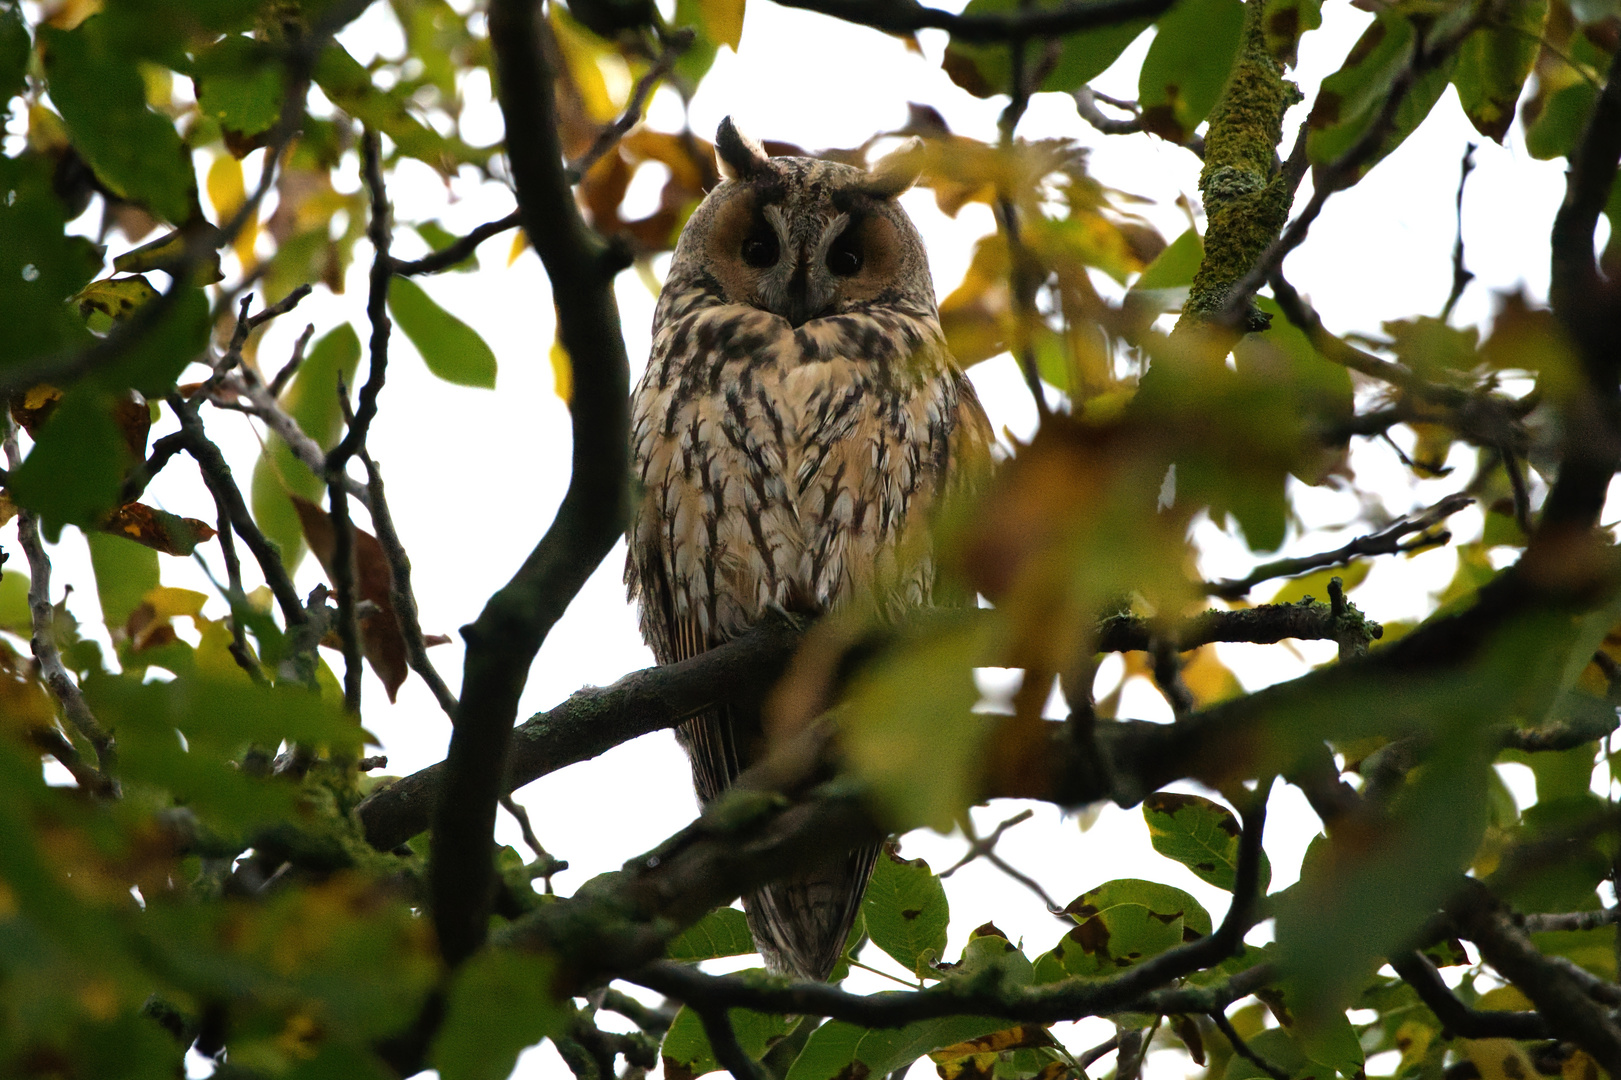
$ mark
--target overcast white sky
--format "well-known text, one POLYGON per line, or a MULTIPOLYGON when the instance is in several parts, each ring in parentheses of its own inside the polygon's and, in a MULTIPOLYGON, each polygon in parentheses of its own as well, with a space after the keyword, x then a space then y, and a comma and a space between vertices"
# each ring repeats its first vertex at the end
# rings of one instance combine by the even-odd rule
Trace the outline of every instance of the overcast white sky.
MULTIPOLYGON (((446 274, 422 283, 436 300, 480 331, 500 360, 495 392, 452 387, 429 376, 402 335, 393 336, 390 376, 370 445, 389 483, 392 512, 411 555, 425 630, 454 635, 513 571, 547 524, 567 482, 569 424, 546 361, 553 329, 547 282, 532 251, 507 267, 510 235, 483 245, 480 274, 446 274)), ((815 148, 858 145, 873 132, 902 125, 908 100, 933 105, 961 133, 991 139, 1002 100, 977 101, 950 83, 938 66, 945 36, 926 31, 920 58, 886 35, 752 0, 738 53, 723 50, 690 109, 692 126, 707 137, 728 113, 749 133, 815 148)), ((1439 312, 1449 287, 1456 173, 1465 142, 1480 142, 1449 90, 1419 132, 1350 192, 1336 195, 1286 270, 1335 331, 1377 332, 1381 320, 1439 312)), ((556 880, 562 893, 654 845, 689 819, 694 809, 687 766, 669 733, 661 732, 545 779, 521 792, 542 842, 572 866, 556 880)), ((1537 299, 1547 295, 1547 232, 1563 191, 1562 164, 1531 160, 1515 129, 1508 146, 1482 145, 1463 205, 1467 260, 1477 278, 1456 310, 1459 323, 1487 319, 1493 291, 1523 287, 1537 299)), ((1033 819, 1011 832, 998 850, 1063 902, 1113 877, 1148 877, 1186 888, 1221 918, 1226 896, 1150 850, 1139 811, 1104 806, 1089 829, 1040 803, 1033 819)), ((604 684, 651 662, 622 591, 622 544, 596 573, 545 644, 533 670, 520 715, 550 707, 583 684, 604 684)), ((1091 168, 1103 182, 1156 202, 1145 210, 1170 240, 1187 226, 1177 196, 1198 204, 1196 158, 1149 136, 1100 137, 1081 121, 1067 96, 1037 95, 1019 131, 1025 137, 1064 136, 1095 147, 1091 168)), ((1031 894, 982 863, 950 880, 953 956, 972 928, 992 918, 1033 956, 1051 946, 1064 930, 1031 894)), ((447 185, 423 165, 405 161, 390 188, 400 222, 436 217, 458 233, 510 210, 510 193, 466 174, 447 185)), ((368 671, 366 721, 390 757, 390 773, 406 773, 441 759, 449 724, 414 676, 391 708, 368 671)), ((1455 556, 1444 550, 1380 565, 1353 597, 1376 620, 1415 616, 1425 610, 1427 592, 1449 579, 1455 556)), ((960 282, 974 240, 994 228, 985 206, 969 206, 954 221, 938 213, 928 192, 905 197, 925 237, 941 296, 960 282)), ((345 319, 362 328, 368 248, 361 243, 345 295, 318 291, 268 333, 259 355, 273 371, 308 321, 322 333, 345 319)), ((1341 0, 1328 0, 1322 29, 1305 37, 1296 76, 1309 101, 1371 17, 1341 0)), ((1317 821, 1293 788, 1274 794, 1268 841, 1276 889, 1292 880, 1317 821)), ((1413 485, 1389 448, 1367 443, 1356 451, 1356 468, 1395 514, 1432 502, 1451 488, 1442 480, 1413 485)), ((1224 646, 1221 654, 1250 689, 1294 675, 1330 654, 1318 642, 1300 647, 1224 646)), ((997 427, 1028 433, 1034 410, 1005 357, 977 367, 973 375, 997 427)), ((1288 543, 1291 555, 1326 548, 1354 535, 1359 506, 1350 495, 1304 489, 1297 505, 1314 526, 1353 525, 1288 543)), ((100 624, 82 538, 70 529, 56 550, 57 585, 74 584, 71 605, 85 624, 100 624)), ((637 274, 626 273, 617 290, 635 379, 647 354, 653 297, 637 274)), ((213 508, 196 476, 178 461, 153 484, 149 498, 172 511, 212 520, 213 508)), ((401 51, 400 31, 380 3, 342 36, 359 59, 401 51)), ((246 419, 216 412, 209 421, 245 488, 259 445, 246 419)), ((466 139, 494 143, 503 130, 484 78, 469 81, 466 139)), ((1200 530, 1206 576, 1242 574, 1248 559, 1239 543, 1207 526, 1200 530)), ((962 840, 917 832, 904 838, 905 851, 942 868, 962 854, 962 840)), ((1094 86, 1131 98, 1146 35, 1094 86)), ((1146 685, 1127 688, 1121 715, 1168 720, 1170 711, 1146 685)), ((648 117, 661 130, 681 127, 681 103, 671 91, 659 92, 648 117)), ((1058 1034, 1080 1049, 1105 1039, 1113 1028, 1095 1019, 1058 1034)), ((165 558, 165 583, 209 590, 195 565, 165 558)), ((526 1055, 522 1076, 568 1075, 552 1050, 526 1055)), ((460 640, 431 652, 453 690, 460 680, 460 640)), ((1174 1055, 1153 1055, 1148 1069, 1155 1080, 1181 1076, 1174 1055)), ((975 814, 987 829, 1022 807, 1000 802, 975 814)), ((1478 533, 1480 515, 1470 510, 1452 520, 1461 539, 1478 533)), ((851 989, 880 990, 885 981, 857 972, 851 989)), ((521 847, 516 829, 503 813, 499 838, 521 847)), ((307 559, 297 579, 305 591, 320 579, 307 559)), ((1117 659, 1100 674, 1100 693, 1120 677, 1117 659)), ((413 255, 414 234, 399 230, 398 254, 413 255)), ((656 185, 630 194, 651 209, 656 185)), ((1292 133, 1308 106, 1299 106, 1285 125, 1292 133)), ((15 526, 7 526, 0 543, 12 549, 15 526)), ((339 186, 359 187, 353 166, 339 186)))

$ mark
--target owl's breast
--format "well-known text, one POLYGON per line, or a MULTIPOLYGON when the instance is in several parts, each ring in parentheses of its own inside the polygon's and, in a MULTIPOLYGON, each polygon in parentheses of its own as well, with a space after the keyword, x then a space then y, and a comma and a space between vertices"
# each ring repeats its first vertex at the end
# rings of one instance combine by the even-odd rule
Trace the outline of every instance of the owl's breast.
POLYGON ((956 376, 947 363, 937 326, 899 317, 844 316, 812 321, 795 330, 778 317, 749 308, 723 307, 700 311, 658 330, 648 371, 635 395, 632 438, 643 493, 632 528, 628 581, 643 593, 644 630, 648 630, 650 583, 661 582, 670 620, 708 645, 742 631, 772 603, 800 610, 823 610, 878 587, 923 602, 933 573, 926 557, 916 557, 908 523, 932 497, 942 477, 953 409, 941 400, 955 393, 956 376))

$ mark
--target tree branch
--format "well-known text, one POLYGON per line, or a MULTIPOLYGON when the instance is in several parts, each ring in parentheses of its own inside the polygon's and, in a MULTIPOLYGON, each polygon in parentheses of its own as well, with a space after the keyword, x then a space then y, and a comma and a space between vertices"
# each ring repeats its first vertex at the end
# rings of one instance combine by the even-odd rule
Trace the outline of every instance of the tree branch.
POLYGON ((1038 37, 1051 37, 1158 16, 1170 7, 1170 0, 1075 0, 1048 8, 1030 6, 1003 13, 954 14, 919 4, 912 0, 777 0, 782 6, 812 11, 894 34, 911 34, 924 29, 946 29, 959 41, 974 43, 1009 42, 1038 37))
MULTIPOLYGON (((62 660, 55 638, 55 611, 51 596, 52 566, 41 535, 38 517, 33 511, 18 507, 18 542, 26 554, 30 576, 28 598, 31 625, 30 646, 45 682, 69 723, 90 742, 96 752, 101 790, 116 797, 119 786, 113 776, 116 758, 116 747, 112 736, 97 720, 62 660)), ((16 425, 8 409, 4 416, 4 451, 8 468, 13 472, 22 464, 16 425)))
POLYGON ((497 801, 507 774, 506 752, 527 670, 547 633, 590 574, 621 535, 628 515, 629 370, 611 280, 624 264, 585 226, 564 173, 555 120, 552 74, 541 51, 535 6, 525 0, 492 0, 489 15, 509 156, 524 227, 548 274, 558 315, 558 340, 568 354, 575 378, 571 405, 574 441, 571 482, 551 527, 509 583, 493 595, 476 621, 462 630, 467 647, 461 696, 434 818, 435 841, 430 866, 430 893, 442 956, 453 967, 483 943, 493 886, 492 837, 497 801))
POLYGON ((420 259, 409 261, 394 261, 391 268, 394 275, 409 276, 438 273, 458 264, 472 255, 479 245, 488 239, 518 226, 521 222, 521 212, 516 209, 503 218, 480 225, 467 234, 442 249, 420 259))
POLYGON ((1245 595, 1256 585, 1275 578, 1296 576, 1320 569, 1347 563, 1356 558, 1409 552, 1446 543, 1451 534, 1427 535, 1428 531, 1452 515, 1473 504, 1475 500, 1467 494, 1454 493, 1421 512, 1403 517, 1381 530, 1355 539, 1337 549, 1309 556, 1276 560, 1263 564, 1241 579, 1209 583, 1205 588, 1206 594, 1226 599, 1236 599, 1245 595), (1419 533, 1415 540, 1404 543, 1404 537, 1419 533))
POLYGON ((1453 1036, 1468 1039, 1488 1038, 1540 1039, 1552 1037, 1552 1031, 1546 1019, 1537 1012, 1478 1010, 1465 1005, 1452 992, 1428 958, 1416 951, 1389 960, 1396 973, 1409 984, 1453 1036))
POLYGON ((1568 972, 1535 948, 1507 910, 1478 883, 1471 880, 1447 908, 1462 934, 1477 944, 1484 959, 1535 1003, 1551 1035, 1574 1041, 1594 1057, 1601 1068, 1613 1075, 1621 1075, 1621 1030, 1568 972))

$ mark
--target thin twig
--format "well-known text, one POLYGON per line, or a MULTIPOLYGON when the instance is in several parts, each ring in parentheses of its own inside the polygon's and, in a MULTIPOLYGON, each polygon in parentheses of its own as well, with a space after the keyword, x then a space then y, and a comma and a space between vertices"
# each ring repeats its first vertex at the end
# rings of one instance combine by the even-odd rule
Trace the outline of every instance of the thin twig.
POLYGON ((226 508, 231 526, 244 541, 256 559, 289 628, 308 622, 308 616, 277 549, 264 535, 255 522, 220 450, 208 437, 195 405, 176 394, 170 394, 166 400, 179 419, 185 448, 197 463, 210 489, 226 508))
POLYGON ((514 210, 502 218, 482 224, 447 246, 420 259, 408 261, 393 261, 391 269, 393 274, 400 276, 410 276, 437 273, 455 266, 472 255, 478 246, 492 237, 521 225, 521 212, 514 210))
POLYGON ((1291 1074, 1268 1061, 1252 1049, 1233 1027, 1222 1009, 1207 1014, 1229 1043, 1236 1054, 1253 1064, 1275 1080, 1291 1080, 1291 1074))
POLYGON ((1143 131, 1142 119, 1140 106, 1135 102, 1122 102, 1098 93, 1088 85, 1084 85, 1072 93, 1079 115, 1091 126, 1102 134, 1117 135, 1139 133, 1143 131), (1112 118, 1103 113, 1096 104, 1099 100, 1131 113, 1128 119, 1112 118))
POLYGON ((1528 933, 1553 932, 1572 932, 1589 930, 1615 924, 1618 920, 1618 909, 1611 908, 1569 913, 1545 914, 1526 914, 1521 916, 1522 925, 1528 933))
POLYGON ((300 368, 303 362, 308 344, 312 338, 315 328, 313 323, 307 325, 296 341, 288 362, 279 369, 268 385, 268 392, 272 399, 278 398, 300 368))
POLYGON ((1275 560, 1261 565, 1244 578, 1208 583, 1205 587, 1206 594, 1226 599, 1242 597, 1258 584, 1275 578, 1297 576, 1311 571, 1344 564, 1356 558, 1411 552, 1446 543, 1450 533, 1431 534, 1427 532, 1450 516, 1473 504, 1475 500, 1465 493, 1452 493, 1424 511, 1402 517, 1380 531, 1359 537, 1337 549, 1308 556, 1275 560), (1411 542, 1403 538, 1418 534, 1411 542))
POLYGON ((668 75, 677 59, 690 48, 696 36, 692 28, 679 28, 670 34, 654 63, 636 84, 626 108, 616 120, 601 131, 588 149, 565 167, 565 175, 570 183, 578 183, 596 162, 613 149, 626 134, 642 119, 647 103, 658 83, 668 75))
POLYGON ((1452 255, 1453 282, 1439 320, 1444 323, 1449 320, 1465 289, 1476 276, 1464 266, 1463 204, 1465 185, 1470 174, 1475 167, 1473 157, 1478 145, 1471 142, 1466 144, 1466 149, 1461 160, 1456 200, 1457 233, 1452 255))
POLYGON ((72 743, 60 730, 53 726, 30 730, 28 736, 37 748, 52 757, 70 773, 80 788, 96 796, 111 797, 116 796, 116 788, 113 781, 93 766, 85 762, 72 743))
MULTIPOLYGON (((97 720, 65 666, 55 639, 55 608, 51 599, 51 563, 41 535, 38 516, 31 510, 19 507, 17 518, 18 541, 27 558, 30 576, 28 599, 31 622, 31 649, 47 685, 69 723, 90 742, 96 753, 99 774, 107 781, 104 790, 111 796, 117 797, 118 787, 115 777, 116 747, 113 737, 97 720)), ((7 410, 4 417, 4 451, 7 465, 13 472, 22 464, 16 424, 7 410)))
POLYGON ((263 674, 247 646, 245 630, 240 614, 241 607, 247 603, 242 580, 240 559, 235 544, 235 535, 226 501, 214 489, 212 485, 208 485, 214 497, 217 520, 217 532, 227 573, 227 598, 231 610, 229 615, 232 638, 229 650, 236 663, 256 682, 263 682, 263 674))
POLYGON ((983 858, 999 870, 1028 889, 1040 899, 1050 912, 1057 913, 1064 907, 1055 901, 1040 884, 1005 861, 995 850, 995 846, 1005 832, 1010 828, 1031 818, 1033 812, 1028 808, 999 824, 990 836, 982 838, 975 835, 972 818, 965 814, 959 823, 970 842, 969 850, 951 867, 939 875, 942 879, 950 876, 957 870, 978 858, 983 858))
POLYGON ((366 490, 373 527, 390 569, 390 601, 404 642, 409 665, 424 681, 447 716, 454 718, 458 701, 430 661, 411 582, 411 562, 398 534, 389 509, 380 470, 364 447, 359 455, 368 475, 366 490))

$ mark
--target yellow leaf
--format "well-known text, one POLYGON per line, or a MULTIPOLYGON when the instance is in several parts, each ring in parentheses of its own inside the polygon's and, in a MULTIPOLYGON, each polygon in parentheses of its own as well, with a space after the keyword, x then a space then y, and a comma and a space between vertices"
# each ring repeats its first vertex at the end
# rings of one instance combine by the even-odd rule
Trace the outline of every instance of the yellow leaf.
POLYGON ((1470 1061, 1476 1066, 1482 1080, 1529 1080, 1539 1075, 1522 1046, 1510 1039, 1465 1040, 1465 1051, 1470 1061))
POLYGON ((735 53, 739 45, 743 28, 745 0, 699 0, 699 6, 708 36, 717 44, 729 46, 735 53))
POLYGON ((1396 1033, 1395 1040, 1396 1047, 1401 1053, 1401 1072, 1403 1073, 1423 1060, 1437 1032, 1432 1027, 1415 1020, 1408 1020, 1400 1025, 1396 1033))
POLYGON ((1346 593, 1355 588, 1365 580, 1373 563, 1367 559, 1358 559, 1342 567, 1331 567, 1296 578, 1286 580, 1268 602, 1275 604, 1297 603, 1308 595, 1323 603, 1328 601, 1328 584, 1332 578, 1339 577, 1346 593))
POLYGON ((520 228, 515 232, 508 258, 508 266, 512 266, 529 246, 526 232, 520 228))
POLYGON ((180 617, 188 617, 195 618, 200 615, 207 598, 206 594, 192 590, 174 587, 160 587, 147 591, 143 598, 144 602, 151 606, 156 617, 164 620, 180 617))
POLYGON ((1563 1062, 1561 1068, 1562 1080, 1600 1080, 1603 1075, 1594 1059, 1583 1051, 1578 1050, 1563 1062))
POLYGON ((571 403, 572 395, 572 363, 569 355, 559 339, 554 341, 549 354, 554 380, 554 390, 558 397, 566 403, 571 403))
MULTIPOLYGON (((234 217, 246 201, 245 183, 240 163, 231 153, 223 152, 215 158, 209 169, 206 180, 207 193, 215 209, 215 219, 222 226, 234 217)), ((250 268, 254 260, 253 253, 258 231, 257 213, 253 213, 244 223, 233 244, 233 248, 244 269, 250 268)))
POLYGON ((1234 675, 1218 659, 1212 646, 1204 646, 1185 658, 1182 672, 1183 680, 1201 708, 1243 695, 1243 688, 1234 675))
POLYGON ((561 13, 558 5, 550 5, 552 27, 570 77, 588 114, 597 123, 609 123, 617 118, 619 110, 608 90, 605 78, 599 65, 599 58, 610 54, 601 42, 561 13))
POLYGON ((26 391, 24 398, 24 409, 31 412, 36 411, 55 401, 60 400, 62 393, 58 388, 48 384, 39 384, 26 391))

